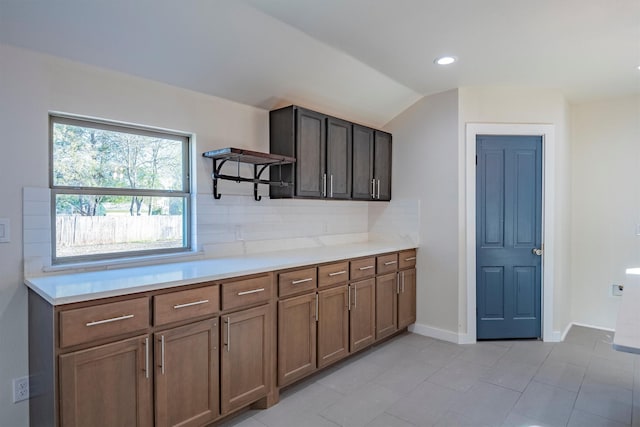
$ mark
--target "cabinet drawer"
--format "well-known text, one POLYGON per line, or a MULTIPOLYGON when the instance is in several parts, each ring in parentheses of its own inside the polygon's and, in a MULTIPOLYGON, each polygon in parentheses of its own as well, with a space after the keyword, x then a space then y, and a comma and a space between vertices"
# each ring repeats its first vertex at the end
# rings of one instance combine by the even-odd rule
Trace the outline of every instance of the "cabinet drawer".
POLYGON ((339 283, 346 282, 349 280, 349 262, 341 262, 322 266, 318 267, 318 286, 319 288, 328 286, 339 283))
POLYGON ((154 297, 154 325, 160 325, 215 313, 219 311, 219 289, 217 285, 213 285, 199 288, 159 295, 154 297))
POLYGON ((377 256, 377 274, 383 274, 391 272, 396 271, 398 267, 398 254, 389 254, 391 255, 377 256))
POLYGON ((128 300, 60 312, 60 347, 66 347, 105 338, 124 334, 149 328, 149 302, 147 297, 128 300))
POLYGON ((240 307, 253 305, 263 302, 267 302, 271 299, 272 291, 271 274, 263 276, 224 283, 222 285, 222 310, 228 310, 240 307))
POLYGON ((403 251, 399 253, 399 268, 402 269, 408 268, 415 267, 416 263, 416 250, 409 250, 407 251, 403 251))
POLYGON ((369 258, 356 260, 350 262, 350 280, 352 281, 357 280, 363 278, 374 276, 376 272, 376 259, 373 257, 369 258))
POLYGON ((317 287, 317 271, 315 267, 312 267, 278 274, 278 280, 279 296, 282 297, 313 290, 317 287))

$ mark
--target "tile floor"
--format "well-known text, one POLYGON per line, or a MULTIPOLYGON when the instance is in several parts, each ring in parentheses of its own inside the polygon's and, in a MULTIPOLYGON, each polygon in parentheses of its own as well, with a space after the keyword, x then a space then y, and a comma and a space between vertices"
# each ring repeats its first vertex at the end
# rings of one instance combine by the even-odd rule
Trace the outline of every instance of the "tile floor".
POLYGON ((534 341, 496 341, 467 345, 457 345, 409 333, 360 354, 302 382, 281 393, 281 402, 267 410, 249 410, 225 423, 224 427, 304 427, 367 426, 371 427, 460 426, 565 426, 574 427, 627 426, 640 427, 640 356, 611 350, 612 332, 574 326, 563 343, 545 343, 534 341))

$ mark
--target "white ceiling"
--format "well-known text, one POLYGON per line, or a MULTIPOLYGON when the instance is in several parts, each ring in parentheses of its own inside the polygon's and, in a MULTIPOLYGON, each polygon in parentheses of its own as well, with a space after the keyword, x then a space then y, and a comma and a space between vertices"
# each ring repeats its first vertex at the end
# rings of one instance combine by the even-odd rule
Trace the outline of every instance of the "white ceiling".
POLYGON ((0 42, 44 52, 268 109, 295 103, 379 127, 423 96, 462 86, 520 86, 559 89, 573 102, 640 92, 640 0, 181 0, 0 0, 0 42), (456 55, 460 62, 446 68, 435 66, 432 59, 442 54, 456 55))

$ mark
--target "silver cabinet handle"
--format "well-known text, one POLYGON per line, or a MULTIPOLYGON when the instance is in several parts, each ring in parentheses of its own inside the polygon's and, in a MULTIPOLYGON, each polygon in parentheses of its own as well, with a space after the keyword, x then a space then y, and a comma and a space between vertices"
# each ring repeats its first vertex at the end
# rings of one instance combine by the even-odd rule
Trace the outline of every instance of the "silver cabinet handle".
POLYGON ((320 321, 319 320, 319 295, 316 293, 315 309, 316 313, 316 322, 320 321))
POLYGON ((207 299, 203 300, 187 303, 175 305, 173 307, 174 309, 178 309, 192 306, 204 304, 208 303, 209 301, 210 300, 207 299))
POLYGON ((375 199, 375 181, 377 180, 373 179, 372 180, 372 191, 371 195, 372 199, 375 199))
POLYGON ((342 271, 332 272, 334 273, 329 273, 328 276, 332 277, 340 275, 345 274, 348 272, 344 270, 340 270, 342 271))
POLYGON ((389 261, 384 263, 385 266, 392 265, 397 263, 397 261, 393 260, 395 261, 389 261))
POLYGON ((333 176, 331 173, 330 178, 330 197, 333 198, 333 176))
POLYGON ((405 257, 405 261, 411 261, 416 260, 416 257, 414 256, 406 258, 405 257))
POLYGON ((230 317, 228 317, 227 320, 227 352, 230 352, 230 323, 231 325, 230 317))
POLYGON ((323 175, 323 194, 322 192, 323 197, 326 197, 327 195, 327 177, 326 173, 324 174, 323 175))
POLYGON ((348 286, 348 310, 351 310, 351 286, 348 286))
POLYGON ((354 301, 353 308, 355 309, 357 306, 357 286, 354 286, 354 301))
POLYGON ((145 347, 145 378, 149 380, 149 338, 147 337, 146 336, 144 345, 145 347))
POLYGON ((257 293, 265 291, 265 288, 258 288, 260 289, 256 289, 248 291, 238 292, 237 295, 240 296, 257 293))
POLYGON ((375 198, 380 199, 380 181, 378 178, 377 183, 377 197, 375 198))
POLYGON ((291 281, 292 285, 295 285, 307 282, 309 282, 313 280, 313 278, 304 278, 306 279, 295 280, 291 281))
POLYGON ((405 273, 403 270, 402 275, 402 293, 406 292, 405 291, 405 273))
POLYGON ((396 290, 397 294, 400 294, 400 273, 397 273, 397 281, 396 285, 397 289, 396 290))
POLYGON ((163 334, 161 337, 161 372, 164 376, 165 372, 165 337, 163 334))
POLYGON ((359 270, 362 271, 374 268, 374 267, 375 266, 372 265, 368 266, 360 267, 359 270))
POLYGON ((107 323, 129 319, 134 317, 134 315, 133 314, 130 314, 117 317, 102 320, 94 321, 85 324, 88 328, 89 327, 107 323))

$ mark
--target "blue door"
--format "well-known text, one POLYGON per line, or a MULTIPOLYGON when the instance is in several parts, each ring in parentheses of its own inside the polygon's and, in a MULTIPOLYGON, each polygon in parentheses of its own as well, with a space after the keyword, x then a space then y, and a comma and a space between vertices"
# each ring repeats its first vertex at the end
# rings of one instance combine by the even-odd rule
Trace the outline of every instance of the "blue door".
POLYGON ((542 136, 488 136, 478 135, 476 141, 477 164, 476 169, 476 229, 477 339, 541 338, 541 243, 542 179, 542 136))

